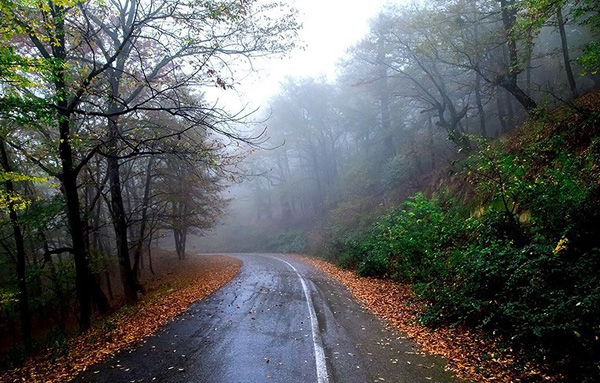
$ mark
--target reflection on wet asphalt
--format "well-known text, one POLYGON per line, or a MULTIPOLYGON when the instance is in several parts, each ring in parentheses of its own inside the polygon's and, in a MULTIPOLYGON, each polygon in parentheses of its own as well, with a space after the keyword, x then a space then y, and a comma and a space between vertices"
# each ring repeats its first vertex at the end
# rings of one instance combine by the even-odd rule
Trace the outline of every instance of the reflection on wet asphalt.
POLYGON ((296 383, 435 382, 457 382, 451 375, 443 370, 443 363, 440 359, 422 354, 414 344, 392 330, 386 329, 380 321, 352 298, 345 288, 313 268, 285 255, 236 254, 244 263, 240 272, 231 282, 209 297, 190 306, 187 312, 181 315, 133 349, 123 352, 79 375, 74 381, 80 383, 119 382, 192 382, 205 383, 269 382, 296 383), (321 343, 324 356, 319 381, 317 371, 320 363, 315 342, 321 343), (314 309, 312 321, 310 310, 311 304, 314 309))

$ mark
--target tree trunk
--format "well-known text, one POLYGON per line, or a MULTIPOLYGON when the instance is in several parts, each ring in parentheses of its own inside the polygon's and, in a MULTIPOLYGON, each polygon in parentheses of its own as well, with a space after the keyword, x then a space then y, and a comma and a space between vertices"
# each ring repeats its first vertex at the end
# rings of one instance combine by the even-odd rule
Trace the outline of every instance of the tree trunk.
POLYGON ((61 6, 56 6, 53 15, 56 43, 52 45, 52 55, 56 60, 52 68, 56 96, 57 125, 59 136, 58 152, 61 168, 59 178, 66 205, 66 214, 72 242, 76 276, 76 293, 80 308, 79 327, 82 332, 89 329, 91 321, 92 305, 92 298, 96 299, 100 309, 105 309, 109 306, 106 297, 99 288, 91 272, 85 240, 85 231, 81 217, 81 210, 78 192, 77 178, 79 171, 74 164, 74 156, 71 144, 71 118, 72 110, 69 104, 69 87, 67 86, 65 64, 67 58, 65 38, 65 8, 61 6))
POLYGON ((180 260, 185 260, 186 256, 186 252, 187 234, 187 228, 183 228, 180 232, 180 247, 179 245, 180 253, 180 260))
POLYGON ((174 236, 176 251, 179 260, 183 260, 184 259, 183 246, 183 231, 179 229, 174 229, 174 236))
POLYGON ((579 95, 577 88, 576 82, 572 70, 571 61, 570 61, 568 44, 567 39, 564 22, 562 11, 562 7, 558 6, 556 13, 559 31, 561 39, 561 44, 565 69, 569 86, 573 97, 578 97, 579 95))
POLYGON ((475 96, 478 113, 479 119, 479 127, 480 133, 482 137, 487 137, 486 123, 485 118, 485 112, 483 106, 481 94, 481 78, 479 74, 475 72, 475 96))
POLYGON ((144 188, 144 194, 142 204, 142 210, 140 220, 139 236, 136 245, 134 256, 134 272, 137 272, 139 270, 139 266, 142 260, 143 252, 143 247, 144 241, 146 234, 146 230, 148 215, 147 213, 150 202, 150 193, 152 181, 152 169, 154 165, 154 157, 150 157, 147 164, 146 173, 146 178, 144 188))
POLYGON ((104 281, 110 300, 114 300, 114 295, 112 287, 110 271, 109 268, 110 266, 107 258, 110 252, 106 247, 101 237, 101 222, 103 214, 103 198, 100 197, 105 180, 102 180, 101 165, 101 158, 98 158, 96 164, 96 177, 95 182, 98 188, 97 192, 98 194, 94 209, 94 225, 93 229, 92 242, 101 258, 103 270, 104 281))
POLYGON ((91 296, 88 281, 92 279, 88 261, 80 212, 81 214, 77 185, 77 175, 74 169, 72 149, 70 139, 70 114, 67 101, 68 92, 65 69, 63 64, 66 58, 64 18, 65 11, 64 7, 56 7, 54 20, 55 33, 57 41, 52 47, 53 55, 58 61, 53 67, 54 86, 57 98, 57 120, 60 140, 58 150, 61 163, 61 173, 60 178, 62 191, 65 198, 67 219, 72 241, 76 274, 76 294, 80 306, 79 327, 82 332, 90 328, 91 316, 91 296))
POLYGON ((516 115, 515 109, 513 106, 513 101, 512 94, 508 92, 504 89, 502 92, 505 102, 506 109, 507 115, 508 117, 507 122, 509 129, 513 128, 515 125, 515 113, 516 115))
POLYGON ((282 212, 282 218, 286 226, 290 224, 292 217, 292 210, 288 197, 288 193, 284 191, 280 192, 279 199, 282 212))
POLYGON ((96 301, 100 309, 105 310, 108 306, 108 302, 96 282, 91 272, 85 240, 85 235, 78 192, 77 173, 74 169, 72 148, 70 144, 70 125, 69 116, 59 113, 59 123, 60 137, 59 152, 62 168, 60 177, 63 194, 65 198, 67 218, 71 236, 75 266, 76 274, 76 293, 80 306, 79 329, 83 331, 89 329, 91 321, 92 303, 92 296, 96 301))
MULTIPOLYGON (((26 280, 26 258, 24 238, 16 209, 13 202, 10 201, 10 197, 15 191, 13 181, 8 178, 5 182, 6 191, 9 199, 8 203, 9 217, 12 228, 17 255, 16 270, 19 292, 19 309, 23 342, 27 352, 31 351, 32 347, 31 322, 31 313, 29 309, 29 299, 26 280)), ((0 136, 0 151, 2 166, 5 172, 10 172, 13 170, 9 160, 4 139, 0 136)))
POLYGON ((186 241, 188 226, 187 217, 188 219, 188 209, 186 203, 182 201, 178 203, 174 203, 173 207, 174 231, 176 250, 179 260, 185 260, 186 241))
POLYGON ((155 275, 155 272, 153 268, 152 251, 152 243, 154 234, 154 230, 151 225, 151 228, 149 232, 148 245, 147 243, 148 266, 150 271, 152 275, 155 275))
MULTIPOLYGON (((128 219, 126 219, 127 225, 127 236, 132 242, 136 237, 137 239, 135 223, 138 217, 133 215, 134 209, 133 207, 135 202, 140 200, 135 192, 135 185, 133 186, 129 185, 132 184, 125 179, 122 183, 122 189, 121 187, 124 211, 128 213, 128 219)), ((120 173, 127 174, 128 171, 121 166, 120 167, 120 173)), ((135 267, 133 267, 134 273, 135 271, 135 267)))
POLYGON ((321 174, 321 169, 317 155, 317 151, 311 141, 310 145, 309 150, 310 159, 312 167, 312 175, 315 179, 318 195, 313 197, 312 201, 314 213, 318 215, 322 212, 320 207, 321 207, 324 196, 324 190, 322 185, 321 174))
POLYGON ((383 37, 380 35, 377 42, 377 57, 379 81, 381 85, 379 92, 379 102, 381 122, 381 126, 383 134, 384 160, 392 158, 395 154, 394 142, 393 137, 390 110, 390 99, 388 81, 388 68, 385 62, 385 49, 383 37))
POLYGON ((497 136, 508 131, 508 129, 506 109, 501 88, 497 87, 496 90, 496 101, 499 121, 500 123, 500 129, 497 134, 497 136))
POLYGON ((510 93, 524 108, 530 115, 535 115, 537 108, 537 103, 522 90, 515 82, 507 81, 501 78, 497 84, 510 93))
POLYGON ((525 92, 530 95, 532 91, 532 72, 533 50, 535 45, 534 40, 533 32, 529 29, 527 33, 525 46, 527 56, 525 62, 525 92))
MULTIPOLYGON (((71 235, 74 257, 76 273, 76 291, 80 307, 80 311, 79 326, 81 331, 89 330, 91 319, 91 292, 89 284, 93 279, 91 273, 85 245, 84 235, 80 213, 79 197, 77 191, 76 175, 72 172, 70 164, 71 158, 66 152, 70 152, 70 145, 60 144, 64 147, 69 146, 69 148, 61 150, 61 159, 63 162, 62 187, 67 207, 67 216, 71 235)), ((68 143, 68 139, 64 141, 68 143)))
POLYGON ((436 160, 436 151, 434 139, 434 134, 433 123, 431 114, 429 114, 428 117, 427 126, 429 139, 431 168, 431 170, 435 170, 436 160))
POLYGON ((111 210, 115 232, 120 272, 126 303, 133 304, 139 300, 137 296, 139 284, 137 277, 131 266, 129 254, 126 217, 123 203, 120 176, 120 172, 118 159, 112 155, 107 158, 107 170, 109 174, 110 191, 111 199, 111 210))
POLYGON ((496 84, 502 87, 514 96, 517 101, 524 107, 528 114, 533 115, 537 114, 537 103, 520 88, 517 81, 520 70, 520 64, 516 39, 511 33, 516 24, 516 9, 514 8, 515 0, 500 0, 502 19, 508 50, 508 63, 506 73, 495 80, 496 84))

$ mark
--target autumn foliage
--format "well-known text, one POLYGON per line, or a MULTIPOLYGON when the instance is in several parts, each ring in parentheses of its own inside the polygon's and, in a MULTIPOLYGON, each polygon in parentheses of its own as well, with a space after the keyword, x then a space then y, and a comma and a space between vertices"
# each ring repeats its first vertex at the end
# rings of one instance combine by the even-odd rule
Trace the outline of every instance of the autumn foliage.
POLYGON ((540 381, 557 382, 558 378, 547 374, 542 367, 532 363, 516 366, 514 357, 509 350, 501 350, 492 339, 485 338, 482 333, 461 327, 442 326, 435 329, 428 328, 420 324, 418 318, 424 311, 425 302, 416 299, 409 285, 371 277, 360 277, 353 271, 345 270, 325 261, 306 257, 302 259, 323 271, 346 286, 359 301, 393 327, 401 331, 420 345, 424 351, 444 357, 448 363, 447 367, 463 379, 478 382, 495 382, 499 383, 540 381))
POLYGON ((174 317, 187 309, 190 304, 212 293, 233 278, 241 266, 241 261, 223 256, 202 256, 182 261, 174 267, 174 271, 163 277, 155 279, 148 284, 148 291, 136 306, 125 306, 107 318, 98 320, 92 329, 72 339, 61 349, 49 349, 36 357, 30 359, 21 367, 1 373, 0 381, 4 383, 26 382, 31 383, 63 383, 69 381, 79 373, 118 351, 129 347, 151 334, 174 317))

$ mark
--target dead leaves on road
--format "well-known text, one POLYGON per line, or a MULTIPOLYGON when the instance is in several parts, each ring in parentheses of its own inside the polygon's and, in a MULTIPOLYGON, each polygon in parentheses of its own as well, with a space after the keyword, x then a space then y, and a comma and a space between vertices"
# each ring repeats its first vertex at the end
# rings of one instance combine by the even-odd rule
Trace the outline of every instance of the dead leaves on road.
POLYGON ((53 359, 53 354, 50 350, 42 355, 27 361, 22 367, 0 374, 0 382, 9 383, 25 382, 30 383, 61 383, 68 382, 80 372, 101 361, 109 355, 128 347, 154 332, 172 318, 185 311, 190 304, 212 293, 234 277, 241 266, 241 260, 219 256, 191 258, 179 264, 176 271, 154 282, 149 291, 136 306, 122 308, 96 325, 89 331, 70 340, 68 346, 68 355, 53 359))
POLYGON ((301 258, 345 285, 357 299, 378 316, 384 319, 392 326, 403 332, 411 339, 421 345, 422 349, 429 353, 443 356, 448 363, 448 368, 457 374, 459 378, 477 382, 504 383, 533 382, 557 382, 558 378, 545 375, 538 366, 529 363, 516 369, 513 355, 508 351, 501 351, 493 341, 484 339, 483 335, 466 329, 445 327, 431 329, 418 324, 417 315, 422 312, 424 303, 416 301, 410 287, 388 280, 360 277, 352 271, 341 269, 327 262, 307 257, 301 258))

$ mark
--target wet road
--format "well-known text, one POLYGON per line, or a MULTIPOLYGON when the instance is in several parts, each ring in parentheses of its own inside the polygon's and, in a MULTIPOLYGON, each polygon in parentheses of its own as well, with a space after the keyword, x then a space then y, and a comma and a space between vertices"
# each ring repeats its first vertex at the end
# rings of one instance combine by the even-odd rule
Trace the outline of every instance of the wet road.
POLYGON ((267 382, 297 383, 434 382, 458 382, 443 370, 441 359, 419 354, 417 347, 399 334, 385 328, 375 316, 361 307, 342 286, 311 266, 282 255, 234 255, 244 261, 241 271, 231 282, 209 297, 192 305, 188 310, 130 351, 125 351, 79 375, 74 381, 79 383, 120 382, 210 383, 267 382))

